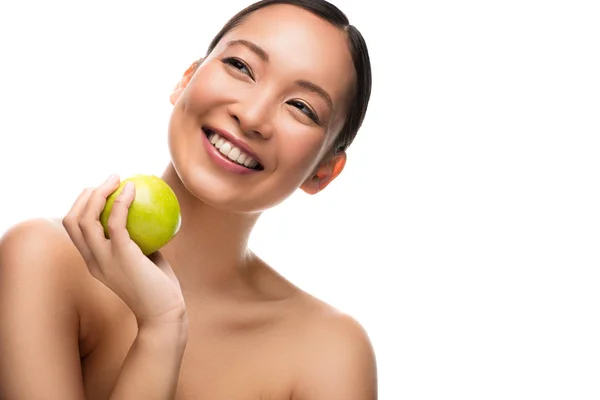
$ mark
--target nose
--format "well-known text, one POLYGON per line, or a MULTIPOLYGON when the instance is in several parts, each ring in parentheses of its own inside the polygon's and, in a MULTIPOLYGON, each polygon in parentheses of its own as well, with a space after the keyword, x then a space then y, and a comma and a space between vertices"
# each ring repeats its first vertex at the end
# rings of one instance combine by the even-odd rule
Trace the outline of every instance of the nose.
POLYGON ((243 134, 249 137, 254 137, 266 140, 270 139, 273 134, 273 119, 274 107, 267 95, 257 95, 254 91, 254 95, 248 96, 242 99, 238 98, 236 101, 229 105, 229 114, 236 122, 239 126, 243 134))

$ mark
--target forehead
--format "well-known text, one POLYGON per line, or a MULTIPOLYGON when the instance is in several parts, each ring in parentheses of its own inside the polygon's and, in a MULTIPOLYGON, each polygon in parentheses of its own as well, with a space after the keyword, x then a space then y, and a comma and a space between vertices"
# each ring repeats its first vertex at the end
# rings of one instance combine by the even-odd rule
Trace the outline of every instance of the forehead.
POLYGON ((346 33, 337 27, 304 9, 291 5, 279 4, 260 9, 248 15, 240 25, 226 35, 221 41, 220 47, 231 40, 242 39, 251 41, 265 50, 269 54, 270 64, 280 72, 284 71, 292 79, 307 79, 327 90, 334 99, 334 103, 338 103, 346 97, 354 80, 354 70, 346 33))

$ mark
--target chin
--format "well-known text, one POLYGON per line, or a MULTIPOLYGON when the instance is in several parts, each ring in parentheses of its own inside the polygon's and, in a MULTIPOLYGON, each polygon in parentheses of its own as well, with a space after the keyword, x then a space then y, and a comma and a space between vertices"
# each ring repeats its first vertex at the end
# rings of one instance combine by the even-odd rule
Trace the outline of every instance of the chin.
POLYGON ((285 190, 282 184, 272 179, 261 181, 248 182, 250 185, 242 185, 238 182, 217 175, 198 164, 190 168, 190 164, 184 164, 184 167, 178 167, 175 160, 173 164, 180 180, 191 196, 213 208, 223 211, 234 213, 259 213, 278 205, 293 194, 295 187, 285 190))

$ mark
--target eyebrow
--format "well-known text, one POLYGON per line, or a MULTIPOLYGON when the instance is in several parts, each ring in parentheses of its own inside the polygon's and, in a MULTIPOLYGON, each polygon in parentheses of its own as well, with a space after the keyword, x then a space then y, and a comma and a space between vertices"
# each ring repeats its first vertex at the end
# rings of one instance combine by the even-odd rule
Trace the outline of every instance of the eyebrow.
MULTIPOLYGON (((322 97, 327 104, 330 109, 333 109, 333 102, 331 96, 323 88, 312 82, 305 80, 297 80, 295 83, 299 86, 308 90, 322 97)), ((227 42, 227 46, 240 45, 245 46, 254 53, 262 60, 266 63, 269 63, 269 56, 267 52, 259 46, 249 41, 242 39, 238 39, 227 42)))
POLYGON ((236 40, 228 41, 227 46, 238 45, 242 45, 248 48, 253 52, 260 58, 265 62, 268 63, 269 61, 269 57, 267 53, 262 48, 255 44, 249 41, 241 39, 236 40))

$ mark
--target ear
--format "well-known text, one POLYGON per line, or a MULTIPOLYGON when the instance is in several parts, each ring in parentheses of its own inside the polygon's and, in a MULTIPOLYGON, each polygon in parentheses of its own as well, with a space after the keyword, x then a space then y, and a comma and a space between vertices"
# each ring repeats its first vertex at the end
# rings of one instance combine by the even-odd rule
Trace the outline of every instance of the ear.
POLYGON ((340 151, 326 161, 320 164, 315 173, 304 182, 300 187, 304 191, 309 194, 313 195, 321 191, 341 173, 345 165, 347 157, 345 151, 340 151))
POLYGON ((187 86, 202 60, 200 59, 191 64, 188 68, 184 73, 181 79, 176 86, 170 96, 170 101, 172 105, 175 105, 184 90, 187 86))

